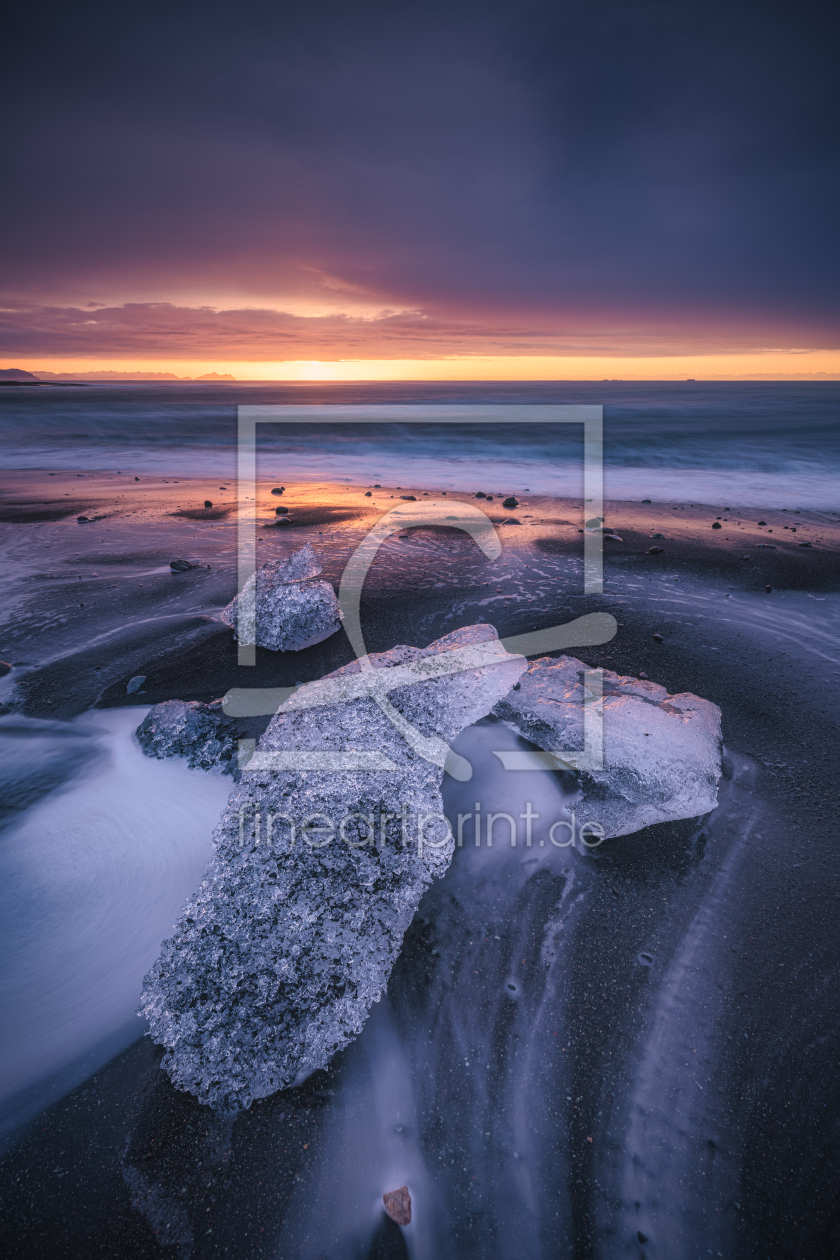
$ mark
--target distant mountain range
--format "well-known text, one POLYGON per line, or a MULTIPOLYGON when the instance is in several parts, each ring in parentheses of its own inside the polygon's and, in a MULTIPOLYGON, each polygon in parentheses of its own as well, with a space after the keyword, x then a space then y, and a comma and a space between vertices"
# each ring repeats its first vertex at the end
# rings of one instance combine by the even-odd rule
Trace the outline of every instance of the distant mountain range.
POLYGON ((124 381, 136 382, 147 381, 236 381, 235 377, 229 374, 207 373, 197 378, 179 377, 171 373, 161 372, 123 372, 111 370, 99 370, 86 373, 57 373, 41 369, 36 374, 17 368, 0 369, 0 381, 27 383, 69 381, 67 382, 124 381))

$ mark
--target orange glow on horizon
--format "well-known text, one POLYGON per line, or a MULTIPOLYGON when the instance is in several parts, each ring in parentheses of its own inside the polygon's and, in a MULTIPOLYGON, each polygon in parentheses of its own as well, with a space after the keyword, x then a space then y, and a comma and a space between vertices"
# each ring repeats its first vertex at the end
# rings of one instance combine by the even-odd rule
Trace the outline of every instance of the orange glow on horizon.
POLYGON ((802 350, 745 353, 643 357, 529 356, 456 356, 434 359, 355 359, 255 362, 137 360, 63 359, 51 363, 46 358, 9 359, 1 366, 23 369, 37 375, 40 371, 81 375, 101 371, 132 373, 147 372, 169 372, 180 378, 196 378, 212 372, 233 375, 237 381, 319 382, 330 381, 473 381, 558 380, 579 381, 721 379, 840 379, 840 351, 802 350))

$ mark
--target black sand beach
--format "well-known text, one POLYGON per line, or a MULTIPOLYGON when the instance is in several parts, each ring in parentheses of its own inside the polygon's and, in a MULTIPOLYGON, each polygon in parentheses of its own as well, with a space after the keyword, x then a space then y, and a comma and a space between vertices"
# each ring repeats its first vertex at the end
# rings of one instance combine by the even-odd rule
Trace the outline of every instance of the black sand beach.
MULTIPOLYGON (((489 562, 464 534, 441 528, 414 530, 383 545, 365 588, 361 618, 368 651, 428 642, 460 626, 487 620, 503 638, 604 609, 620 623, 610 644, 573 650, 584 662, 695 693, 721 706, 727 755, 718 809, 708 818, 661 825, 613 841, 564 872, 539 870, 514 891, 509 933, 488 934, 481 900, 466 904, 457 860, 422 903, 389 986, 390 1009, 325 1071, 227 1121, 171 1086, 147 1037, 78 1079, 56 1079, 56 1101, 10 1134, 3 1164, 0 1236, 13 1257, 166 1256, 408 1256, 404 1234, 383 1215, 368 1237, 343 1237, 335 1169, 364 1162, 380 1131, 372 1113, 362 1139, 347 1118, 390 1037, 427 1053, 411 1061, 417 1108, 411 1137, 428 1167, 440 1256, 822 1257, 840 1254, 840 1191, 832 1174, 840 1165, 840 1008, 838 1004, 840 868, 831 768, 838 744, 840 526, 834 514, 667 503, 607 503, 604 595, 581 595, 584 503, 523 495, 510 525, 496 498, 484 507, 504 539, 501 559, 489 562), (454 1034, 459 1004, 470 1016, 486 1092, 482 1104, 454 1034), (569 896, 565 952, 546 993, 545 932, 569 896), (515 1011, 493 996, 515 968, 525 995, 515 1011), (511 1194, 525 1168, 531 1195, 511 1194)), ((0 656, 15 666, 2 685, 8 715, 67 721, 92 708, 149 707, 166 698, 213 700, 233 687, 279 687, 318 678, 354 657, 344 632, 300 653, 257 652, 256 668, 237 666, 235 643, 217 614, 236 592, 236 485, 195 479, 19 474, 5 476, 0 506, 11 617, 3 628, 0 656), (134 675, 146 675, 141 692, 125 693, 134 675), (191 561, 187 573, 169 572, 174 558, 191 561)), ((258 563, 312 542, 333 585, 365 531, 402 495, 432 493, 433 487, 362 489, 310 483, 257 491, 258 563), (277 502, 288 507, 291 525, 275 525, 277 502)), ((240 735, 255 737, 266 719, 237 719, 240 735)))

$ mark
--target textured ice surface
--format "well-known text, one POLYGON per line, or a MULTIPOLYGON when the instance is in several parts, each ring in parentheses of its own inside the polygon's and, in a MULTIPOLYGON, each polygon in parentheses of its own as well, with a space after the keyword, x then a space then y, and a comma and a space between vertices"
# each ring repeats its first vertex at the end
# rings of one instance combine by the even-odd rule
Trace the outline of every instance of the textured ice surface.
POLYGON ((221 620, 236 629, 238 637, 262 647, 278 651, 299 650, 326 639, 340 628, 340 609, 334 590, 328 582, 316 579, 322 568, 310 543, 287 558, 266 563, 249 578, 242 592, 221 612, 221 620), (253 592, 255 596, 256 631, 249 622, 248 633, 240 634, 240 620, 253 592))
MULTIPOLYGON (((705 814, 717 805, 717 786, 721 773, 721 713, 717 706, 690 693, 671 695, 657 683, 603 671, 603 770, 589 769, 583 776, 585 800, 574 808, 579 823, 600 822, 607 837, 633 833, 651 824, 705 814)), ((521 678, 519 688, 497 703, 495 714, 515 725, 522 735, 546 751, 582 750, 584 700, 591 701, 583 677, 589 667, 573 657, 544 658, 534 661, 521 678)))
POLYGON ((442 766, 421 756, 382 708, 391 702, 397 723, 410 723, 431 750, 486 714, 514 684, 528 662, 505 652, 490 625, 462 628, 423 649, 402 646, 372 657, 379 696, 377 701, 357 661, 296 693, 272 720, 223 815, 216 833, 216 855, 145 983, 141 1007, 155 1039, 168 1049, 162 1063, 176 1086, 224 1109, 244 1107, 323 1066, 361 1030, 371 1003, 379 999, 423 891, 449 864, 454 843, 442 818, 442 766), (330 760, 352 749, 387 757, 388 766, 363 770, 341 767, 330 760), (418 818, 427 817, 424 845, 418 844, 418 818), (328 754, 325 766, 313 765, 312 753, 328 754), (269 753, 279 753, 286 766, 273 764, 269 753), (296 827, 295 843, 290 845, 290 819, 296 827), (300 835, 307 819, 313 831, 300 835), (449 661, 459 672, 444 672, 449 661))
POLYGON ((226 773, 234 773, 236 744, 234 724, 224 715, 221 699, 208 704, 195 701, 172 700, 159 703, 151 709, 136 731, 138 741, 146 754, 161 759, 172 756, 186 756, 191 768, 209 769, 220 765, 226 773))

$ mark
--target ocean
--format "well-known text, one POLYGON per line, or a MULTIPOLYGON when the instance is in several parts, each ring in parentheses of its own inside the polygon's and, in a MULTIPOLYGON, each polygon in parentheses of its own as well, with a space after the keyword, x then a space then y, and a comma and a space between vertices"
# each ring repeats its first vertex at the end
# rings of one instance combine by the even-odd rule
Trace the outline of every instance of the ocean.
MULTIPOLYGON (((266 383, 101 383, 82 387, 6 388, 0 391, 0 442, 6 469, 115 470, 140 476, 154 474, 236 476, 237 405, 459 405, 604 404, 605 497, 618 500, 646 498, 744 507, 838 509, 840 465, 840 382, 720 382, 266 383)), ((257 474, 261 477, 411 485, 445 489, 582 495, 582 429, 573 425, 403 424, 260 425, 257 474)))

